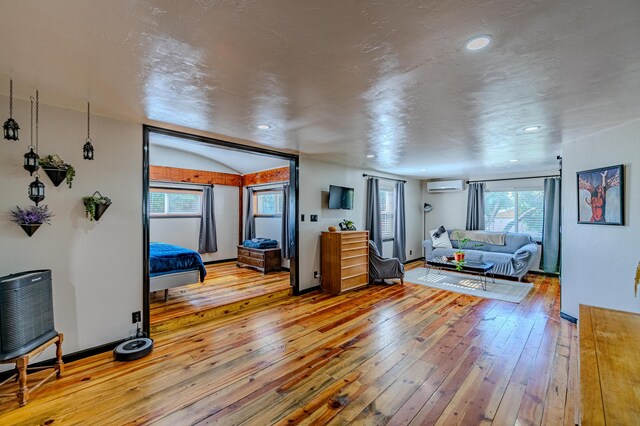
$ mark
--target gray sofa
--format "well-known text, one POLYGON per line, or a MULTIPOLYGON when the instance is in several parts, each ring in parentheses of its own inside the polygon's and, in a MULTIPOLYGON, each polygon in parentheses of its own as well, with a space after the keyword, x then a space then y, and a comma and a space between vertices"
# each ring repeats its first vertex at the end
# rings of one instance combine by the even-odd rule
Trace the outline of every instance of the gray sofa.
MULTIPOLYGON (((481 244, 481 246, 470 249, 461 250, 465 253, 465 260, 470 261, 480 261, 491 262, 495 264, 493 272, 499 275, 514 277, 520 280, 530 269, 533 265, 538 250, 538 246, 532 238, 528 234, 518 233, 505 233, 505 246, 485 243, 481 243, 472 241, 467 244, 467 247, 473 247, 477 244, 481 244)), ((458 240, 450 240, 454 248, 433 248, 432 241, 433 240, 429 239, 422 242, 425 249, 425 259, 430 260, 438 260, 444 256, 452 256, 458 247, 458 240)), ((453 231, 447 231, 450 237, 453 231)))

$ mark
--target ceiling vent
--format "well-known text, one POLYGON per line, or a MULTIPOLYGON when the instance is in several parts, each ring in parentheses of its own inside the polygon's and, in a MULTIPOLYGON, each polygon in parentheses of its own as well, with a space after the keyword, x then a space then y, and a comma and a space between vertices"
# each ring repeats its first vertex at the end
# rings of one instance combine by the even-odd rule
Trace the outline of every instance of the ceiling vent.
POLYGON ((438 193, 451 192, 462 191, 464 188, 464 182, 461 178, 457 180, 437 181, 427 183, 427 191, 430 193, 438 193))

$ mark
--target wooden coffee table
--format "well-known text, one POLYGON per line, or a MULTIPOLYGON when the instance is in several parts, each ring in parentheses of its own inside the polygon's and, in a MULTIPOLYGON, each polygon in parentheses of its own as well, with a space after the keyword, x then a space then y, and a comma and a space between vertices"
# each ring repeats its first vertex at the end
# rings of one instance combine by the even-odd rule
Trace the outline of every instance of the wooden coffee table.
POLYGON ((465 261, 458 270, 458 266, 454 261, 430 260, 425 261, 425 266, 427 269, 427 277, 431 269, 444 270, 449 270, 476 275, 480 276, 480 281, 482 285, 482 289, 486 292, 487 277, 490 275, 494 284, 495 284, 495 274, 493 273, 494 263, 490 262, 483 262, 465 261))

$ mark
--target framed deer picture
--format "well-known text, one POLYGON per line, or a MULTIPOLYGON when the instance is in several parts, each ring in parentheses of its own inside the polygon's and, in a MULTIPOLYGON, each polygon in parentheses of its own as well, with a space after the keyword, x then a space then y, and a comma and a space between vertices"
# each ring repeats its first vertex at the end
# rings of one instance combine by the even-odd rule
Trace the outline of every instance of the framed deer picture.
POLYGON ((622 165, 608 167, 583 171, 577 173, 578 193, 578 224, 584 224, 613 225, 624 225, 624 166, 622 165))

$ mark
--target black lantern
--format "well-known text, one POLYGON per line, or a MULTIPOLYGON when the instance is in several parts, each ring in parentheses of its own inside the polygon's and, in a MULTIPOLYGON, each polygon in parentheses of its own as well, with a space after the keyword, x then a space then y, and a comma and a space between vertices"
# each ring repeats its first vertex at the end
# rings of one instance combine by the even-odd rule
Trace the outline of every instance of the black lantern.
POLYGON ((4 134, 4 139, 9 140, 18 141, 19 137, 18 133, 20 128, 17 122, 12 118, 13 108, 13 83, 11 79, 10 82, 9 107, 9 112, 10 118, 3 124, 4 134))
POLYGON ((39 176, 38 178, 37 174, 35 179, 29 186, 29 197, 33 202, 34 200, 36 207, 40 201, 42 201, 45 197, 45 185, 39 181, 39 176))
POLYGON ((24 169, 28 171, 31 175, 39 169, 39 157, 37 153, 35 153, 33 147, 31 147, 29 152, 24 155, 24 166, 23 164, 24 169))
POLYGON ((91 142, 90 129, 90 104, 88 101, 87 106, 87 137, 84 144, 83 149, 83 159, 88 160, 94 160, 94 149, 91 142))
POLYGON ((4 139, 9 140, 17 141, 19 138, 18 133, 20 128, 17 122, 13 118, 9 118, 3 125, 4 133, 4 139))
POLYGON ((94 149, 91 143, 91 139, 87 138, 85 143, 83 147, 83 159, 88 160, 93 160, 94 158, 94 149))

